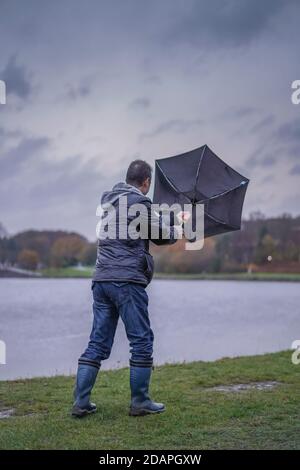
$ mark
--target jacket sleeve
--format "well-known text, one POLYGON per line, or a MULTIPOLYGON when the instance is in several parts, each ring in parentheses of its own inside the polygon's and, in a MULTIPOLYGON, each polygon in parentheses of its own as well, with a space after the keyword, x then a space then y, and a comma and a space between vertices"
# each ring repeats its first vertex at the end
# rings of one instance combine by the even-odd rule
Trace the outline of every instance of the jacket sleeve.
POLYGON ((174 244, 180 236, 180 231, 182 230, 182 226, 180 224, 179 226, 168 224, 164 221, 162 215, 155 212, 152 208, 151 200, 147 198, 147 199, 144 203, 147 208, 148 216, 147 227, 148 225, 148 239, 157 245, 167 245, 174 244))

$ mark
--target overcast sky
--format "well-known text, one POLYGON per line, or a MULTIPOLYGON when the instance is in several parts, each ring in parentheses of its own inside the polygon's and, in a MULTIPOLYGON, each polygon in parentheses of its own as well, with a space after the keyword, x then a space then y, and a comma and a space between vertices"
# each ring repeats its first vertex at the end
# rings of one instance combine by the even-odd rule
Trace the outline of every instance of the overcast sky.
POLYGON ((97 221, 95 211, 102 192, 124 178, 128 164, 132 159, 141 158, 153 163, 155 158, 170 156, 207 144, 226 162, 251 179, 244 207, 244 216, 257 209, 268 215, 276 215, 286 212, 299 215, 300 181, 300 107, 291 103, 291 82, 300 78, 299 59, 300 50, 299 29, 300 2, 291 0, 53 0, 0 0, 0 79, 5 80, 7 88, 7 105, 0 105, 0 220, 11 233, 30 228, 76 230, 94 240, 97 221))

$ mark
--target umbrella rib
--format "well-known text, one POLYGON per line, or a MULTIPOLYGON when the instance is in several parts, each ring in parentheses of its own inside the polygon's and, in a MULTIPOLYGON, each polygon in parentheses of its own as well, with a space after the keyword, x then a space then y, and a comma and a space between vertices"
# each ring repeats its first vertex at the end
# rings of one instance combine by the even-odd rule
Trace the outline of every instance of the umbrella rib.
POLYGON ((178 193, 183 194, 166 175, 160 166, 157 162, 156 160, 156 164, 159 169, 165 178, 166 180, 173 189, 178 193))
POLYGON ((195 182, 194 189, 194 193, 193 202, 195 202, 196 196, 196 192, 197 184, 199 176, 200 169, 204 154, 207 147, 207 145, 204 145, 200 158, 197 169, 195 182))
POLYGON ((239 227, 231 225, 230 225, 222 220, 215 217, 210 214, 206 211, 204 211, 204 214, 208 217, 216 222, 221 224, 224 225, 225 225, 232 228, 239 229, 239 227))
POLYGON ((215 217, 210 214, 206 211, 204 209, 204 214, 211 219, 218 223, 220 223, 224 225, 228 225, 227 223, 222 220, 215 217))
POLYGON ((234 187, 220 193, 211 197, 204 199, 200 201, 198 201, 198 203, 202 203, 210 200, 215 199, 229 193, 230 192, 235 190, 242 186, 241 182, 240 184, 234 187))
MULTIPOLYGON (((235 187, 218 194, 212 197, 198 202, 200 205, 203 202, 209 201, 209 200, 217 198, 230 192, 240 187, 241 185, 240 183, 239 185, 235 187)), ((213 216, 206 211, 204 211, 205 215, 206 215, 213 220, 224 225, 228 225, 227 223, 213 216)), ((231 227, 236 228, 234 229, 239 229, 239 227, 231 225, 231 227)))

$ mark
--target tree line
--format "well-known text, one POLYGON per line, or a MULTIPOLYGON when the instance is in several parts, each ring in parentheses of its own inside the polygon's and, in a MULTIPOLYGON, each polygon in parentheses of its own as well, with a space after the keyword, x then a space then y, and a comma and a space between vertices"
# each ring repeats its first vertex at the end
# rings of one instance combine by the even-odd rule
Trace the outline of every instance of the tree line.
MULTIPOLYGON (((296 217, 286 214, 279 217, 267 218, 262 213, 254 213, 242 223, 242 230, 206 239, 203 250, 197 251, 186 251, 183 246, 186 240, 180 240, 174 245, 162 247, 152 245, 151 250, 156 262, 156 268, 157 272, 174 273, 221 272, 258 271, 300 272, 300 216, 296 217)), ((0 264, 5 265, 10 265, 32 270, 40 268, 53 267, 58 268, 79 265, 94 265, 96 258, 96 242, 90 242, 83 236, 75 232, 30 230, 9 236, 0 223, 0 264)))
POLYGON ((91 265, 95 263, 96 253, 96 244, 90 242, 83 236, 75 232, 55 231, 48 231, 28 230, 12 236, 7 236, 0 238, 0 263, 3 265, 10 265, 31 270, 35 270, 39 268, 54 267, 59 268, 78 265, 80 263, 84 265, 91 265))
POLYGON ((162 272, 197 273, 206 272, 210 273, 225 272, 260 271, 268 272, 300 272, 300 216, 296 217, 286 214, 279 217, 267 218, 259 212, 251 214, 250 218, 243 221, 241 230, 206 239, 202 251, 185 251, 183 245, 185 240, 180 240, 174 245, 167 247, 154 247, 154 254, 156 261, 156 270, 162 272))

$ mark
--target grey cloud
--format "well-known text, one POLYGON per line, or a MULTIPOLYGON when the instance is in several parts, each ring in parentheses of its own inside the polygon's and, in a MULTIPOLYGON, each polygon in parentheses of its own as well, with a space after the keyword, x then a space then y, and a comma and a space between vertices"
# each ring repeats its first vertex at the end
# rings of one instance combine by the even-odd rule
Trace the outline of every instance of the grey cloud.
POLYGON ((203 119, 193 119, 189 120, 181 119, 172 119, 159 124, 156 128, 149 132, 141 133, 138 140, 142 140, 146 138, 151 138, 164 133, 171 131, 177 133, 184 133, 192 128, 197 127, 203 124, 203 119))
POLYGON ((0 138, 1 140, 5 138, 17 137, 21 135, 21 133, 17 130, 10 130, 3 127, 0 127, 0 138))
POLYGON ((0 209, 2 220, 10 226, 13 219, 12 214, 17 214, 22 229, 28 228, 32 225, 43 224, 43 228, 69 227, 94 238, 96 222, 96 208, 99 203, 102 191, 110 188, 121 176, 119 169, 113 174, 103 173, 99 168, 101 161, 101 157, 97 156, 87 161, 82 154, 70 156, 60 160, 51 158, 50 152, 52 141, 45 137, 24 139, 14 148, 0 158, 0 209), (13 193, 11 198, 6 196, 13 186, 13 193))
POLYGON ((300 120, 298 117, 297 119, 285 123, 280 126, 273 134, 273 138, 278 144, 282 146, 281 155, 285 155, 292 158, 300 158, 300 120))
MULTIPOLYGON (((103 191, 111 188, 115 182, 119 180, 119 172, 115 174, 109 174, 104 170, 99 169, 99 157, 95 157, 86 162, 83 155, 78 154, 64 159, 63 161, 58 161, 44 160, 43 165, 36 169, 36 173, 28 179, 28 190, 23 203, 30 211, 30 220, 33 220, 33 214, 38 214, 39 220, 45 220, 48 227, 58 227, 62 225, 86 234, 93 239, 95 235, 96 224, 98 220, 96 217, 96 210, 97 206, 100 202, 100 196, 103 191), (48 178, 42 178, 45 173, 48 178)), ((15 200, 19 197, 17 193, 15 200)))
POLYGON ((1 71, 0 76, 4 80, 6 84, 7 94, 12 94, 23 100, 27 99, 30 95, 32 91, 33 87, 32 87, 30 74, 25 66, 18 63, 16 55, 12 55, 9 59, 4 69, 1 71))
POLYGON ((299 175, 300 173, 300 164, 297 164, 293 166, 290 170, 289 174, 292 175, 299 175))
POLYGON ((283 10, 297 4, 296 0, 286 2, 279 0, 211 0, 207 2, 201 1, 194 1, 191 8, 186 8, 187 13, 181 15, 181 19, 177 21, 168 33, 167 39, 169 43, 175 41, 187 42, 199 46, 216 45, 220 47, 233 46, 241 46, 250 42, 267 29, 271 20, 278 15, 283 10))
POLYGON ((269 175, 265 175, 261 180, 262 185, 263 184, 272 182, 274 179, 274 175, 272 174, 267 174, 269 175))
POLYGON ((141 98, 137 98, 131 101, 128 106, 133 109, 146 109, 150 107, 150 101, 148 98, 144 97, 139 97, 141 98))
POLYGON ((237 107, 232 107, 228 109, 223 113, 221 114, 220 119, 234 119, 234 120, 242 118, 247 118, 251 116, 255 115, 260 112, 257 108, 250 106, 235 106, 237 107))
POLYGON ((162 80, 160 76, 158 75, 152 74, 154 75, 150 75, 146 77, 144 81, 147 83, 156 84, 161 84, 162 80))
MULTIPOLYGON (((258 167, 265 168, 271 167, 280 160, 295 160, 300 159, 300 120, 296 119, 297 120, 283 124, 274 132, 270 134, 270 138, 266 138, 264 131, 261 135, 261 144, 255 151, 250 154, 245 163, 245 167, 249 169, 258 167)), ((275 119, 269 119, 263 120, 261 129, 265 131, 265 127, 271 126, 275 119)), ((298 167, 296 163, 289 172, 291 174, 298 174, 298 167)))
POLYGON ((265 168, 273 166, 277 161, 278 151, 267 151, 266 153, 266 148, 262 147, 253 152, 248 158, 245 163, 245 165, 248 170, 252 168, 260 166, 261 167, 265 167, 265 168))
POLYGON ((300 142, 300 118, 297 119, 292 121, 291 121, 280 126, 276 132, 276 136, 277 138, 287 142, 293 141, 294 143, 295 141, 300 142))
MULTIPOLYGON (((21 136, 21 132, 17 130, 13 130, 7 129, 3 127, 0 127, 0 149, 2 150, 8 142, 14 141, 14 139, 22 137, 21 136)), ((1 155, 0 157, 0 165, 1 163, 1 155)))
POLYGON ((262 158, 261 163, 262 166, 267 167, 274 165, 276 163, 277 159, 274 154, 267 154, 262 158))
POLYGON ((299 159, 300 157, 300 142, 297 143, 299 144, 292 145, 283 150, 282 154, 285 154, 294 159, 299 159))
POLYGON ((254 133, 259 132, 262 130, 264 130, 269 127, 273 124, 275 123, 275 119, 274 115, 269 115, 262 119, 258 122, 250 129, 250 133, 254 133))
POLYGON ((80 98, 84 98, 91 94, 91 87, 89 83, 85 83, 83 80, 80 84, 76 85, 68 85, 67 88, 65 95, 65 98, 70 101, 75 101, 80 98))
MULTIPOLYGON (((189 147, 199 130, 207 130, 208 137, 216 140, 216 145, 231 145, 231 129, 240 131, 234 138, 234 148, 247 158, 252 148, 258 150, 248 157, 245 174, 256 168, 260 179, 272 172, 276 160, 286 162, 287 173, 300 156, 300 119, 288 122, 289 117, 298 110, 291 106, 289 95, 289 77, 297 78, 297 15, 288 10, 295 1, 261 0, 165 0, 118 2, 118 8, 111 2, 89 1, 89 8, 80 0, 45 2, 29 0, 22 7, 21 2, 6 1, 4 11, 0 0, 2 15, 5 20, 0 29, 1 69, 19 77, 13 93, 24 101, 33 93, 36 101, 26 100, 23 112, 17 115, 16 109, 0 108, 1 121, 7 129, 11 124, 34 135, 38 132, 56 136, 63 129, 63 139, 56 138, 60 153, 75 146, 72 133, 78 132, 76 140, 87 155, 58 155, 53 159, 51 142, 39 145, 0 129, 0 164, 1 168, 0 201, 3 221, 14 229, 30 225, 78 228, 87 233, 83 222, 91 209, 94 221, 93 202, 110 183, 112 168, 129 164, 129 155, 121 161, 123 142, 109 142, 120 124, 109 118, 101 132, 105 133, 104 150, 111 148, 99 166, 99 160, 85 161, 87 157, 102 147, 92 140, 99 130, 93 126, 81 129, 69 117, 69 105, 79 106, 75 113, 85 112, 85 120, 105 119, 105 105, 109 105, 112 116, 120 111, 119 103, 125 103, 122 113, 126 114, 128 104, 138 112, 153 111, 153 122, 145 128, 142 123, 137 123, 138 139, 153 139, 154 148, 160 148, 165 137, 179 136, 183 146, 189 147), (179 114, 170 114, 155 121, 154 116, 162 116, 162 105, 157 98, 166 94, 173 99, 186 93, 187 99, 179 114), (212 87, 224 93, 212 100, 204 129, 197 110, 201 97, 211 93, 212 87), (264 113, 281 102, 283 92, 286 99, 274 121, 264 113), (30 69, 43 85, 41 92, 36 96, 30 82, 30 69), (263 37, 263 41, 251 43, 251 50, 242 55, 231 48, 249 44, 253 39, 263 37), (100 104, 104 100, 104 112, 94 113, 93 93, 100 104), (204 62, 212 78, 204 77, 198 66, 204 62), (59 108, 52 96, 65 100, 59 108), (156 97, 147 109, 147 97, 156 97), (274 25, 275 38, 267 37, 274 25), (51 78, 54 72, 57 76, 52 89, 51 78), (9 57, 10 51, 18 51, 18 56, 9 57), (190 75, 197 69, 199 80, 190 75), (190 93, 195 96, 195 102, 190 103, 190 93), (261 93, 262 86, 269 90, 266 94, 261 93), (59 112, 62 119, 55 120, 59 112), (89 83, 84 77, 92 77, 89 83)), ((134 154, 137 142, 126 140, 125 129, 122 137, 125 141, 126 152, 134 154)), ((279 189, 283 198, 289 184, 295 177, 283 175, 284 182, 279 189)), ((266 213, 277 202, 262 196, 262 206, 266 213)), ((156 150, 144 148, 148 155, 156 150)), ((279 165, 274 168, 274 175, 280 171, 279 165)), ((245 165, 242 156, 238 164, 245 165)))
MULTIPOLYGON (((15 189, 14 202, 22 203, 18 198, 18 193, 25 190, 30 201, 30 207, 49 207, 52 202, 63 203, 66 197, 71 205, 75 202, 79 205, 89 203, 88 196, 92 198, 93 193, 99 195, 102 183, 110 185, 111 180, 108 175, 102 176, 99 167, 101 156, 96 156, 86 161, 84 156, 80 154, 69 156, 61 160, 50 158, 50 151, 54 146, 52 141, 47 137, 23 137, 18 144, 6 152, 1 154, 0 161, 0 190, 4 190, 12 184, 12 179, 15 189)), ((112 177, 120 177, 119 171, 112 177)))
POLYGON ((35 138, 34 136, 29 138, 22 138, 20 142, 9 150, 5 152, 2 152, 0 159, 0 170, 1 180, 9 178, 10 176, 14 176, 18 174, 24 166, 29 165, 31 160, 33 160, 38 156, 50 145, 49 139, 44 137, 35 138))
POLYGON ((97 158, 85 162, 82 154, 66 157, 63 161, 54 162, 48 159, 44 159, 43 164, 39 170, 47 174, 47 181, 36 178, 30 189, 29 195, 33 200, 37 198, 41 201, 50 203, 68 200, 68 203, 76 201, 79 205, 87 203, 92 193, 99 184, 99 181, 105 181, 106 180, 97 169, 97 158))

